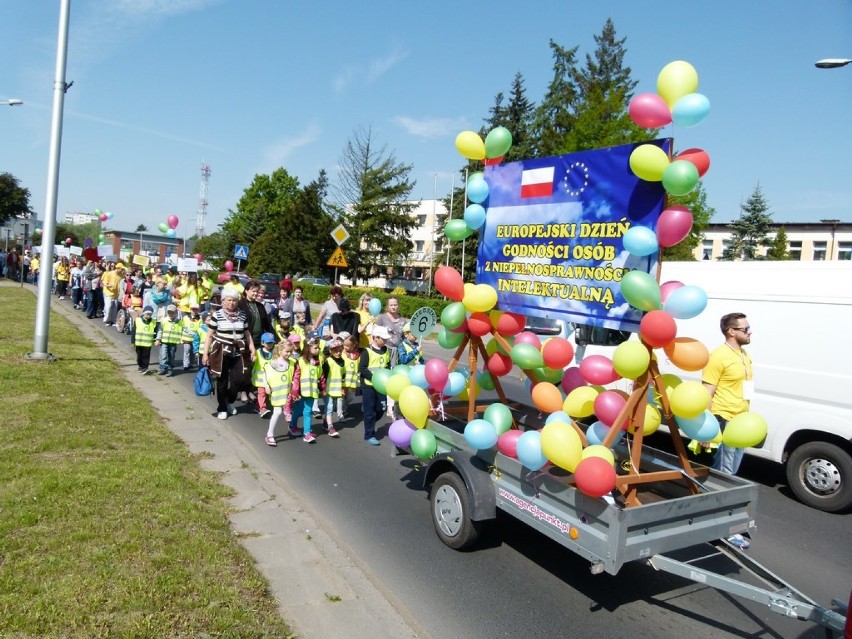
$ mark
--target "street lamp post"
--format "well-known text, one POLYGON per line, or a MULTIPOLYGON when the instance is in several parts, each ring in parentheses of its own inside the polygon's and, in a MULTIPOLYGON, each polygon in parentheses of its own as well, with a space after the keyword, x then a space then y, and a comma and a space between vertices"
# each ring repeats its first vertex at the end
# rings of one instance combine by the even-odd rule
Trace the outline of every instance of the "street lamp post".
POLYGON ((818 68, 826 69, 842 67, 852 63, 852 59, 846 58, 825 58, 827 59, 822 59, 816 62, 815 65, 818 68))
POLYGON ((840 223, 840 219, 822 219, 819 221, 823 224, 831 224, 831 239, 829 252, 828 257, 829 261, 833 259, 834 253, 835 240, 836 226, 840 223))

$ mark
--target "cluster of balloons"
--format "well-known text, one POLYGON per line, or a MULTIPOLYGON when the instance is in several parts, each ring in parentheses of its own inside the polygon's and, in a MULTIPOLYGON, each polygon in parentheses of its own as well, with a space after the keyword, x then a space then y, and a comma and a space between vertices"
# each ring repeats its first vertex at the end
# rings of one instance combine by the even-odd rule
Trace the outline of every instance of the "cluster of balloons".
MULTIPOLYGON (((657 128, 670 123, 685 127, 697 126, 710 112, 710 104, 705 96, 696 92, 698 87, 698 73, 688 62, 676 61, 668 64, 659 73, 657 81, 657 94, 645 93, 635 96, 630 102, 629 113, 633 122, 642 128, 657 128)), ((691 148, 679 153, 672 162, 661 148, 653 144, 644 144, 637 147, 630 156, 630 168, 642 180, 660 182, 670 195, 681 196, 691 192, 709 168, 711 160, 706 152, 697 148, 691 148)))
POLYGON ((232 272, 234 268, 234 264, 231 260, 227 260, 224 264, 224 268, 226 272, 232 272))
POLYGON ((176 237, 176 229, 179 223, 179 218, 174 215, 170 215, 166 222, 162 222, 158 224, 158 230, 162 233, 166 234, 167 237, 172 238, 176 237))
MULTIPOLYGON (((466 187, 467 198, 471 203, 466 207, 463 218, 451 220, 445 225, 444 233, 451 241, 460 241, 468 237, 483 226, 487 209, 483 205, 489 194, 489 188, 482 172, 473 172, 468 177, 466 187)), ((491 130, 484 140, 474 131, 463 131, 457 135, 455 142, 457 150, 467 159, 483 161, 486 166, 499 164, 512 145, 512 135, 506 127, 499 126, 491 130)))
POLYGON ((99 209, 94 209, 94 213, 102 223, 112 219, 113 217, 113 212, 104 212, 99 209))

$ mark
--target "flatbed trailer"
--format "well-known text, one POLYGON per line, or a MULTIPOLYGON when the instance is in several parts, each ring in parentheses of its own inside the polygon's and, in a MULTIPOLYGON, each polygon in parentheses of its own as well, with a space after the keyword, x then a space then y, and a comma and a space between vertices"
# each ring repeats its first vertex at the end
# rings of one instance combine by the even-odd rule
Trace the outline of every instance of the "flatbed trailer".
MULTIPOLYGON (((520 520, 589 561, 592 574, 608 573, 615 575, 625 563, 640 560, 660 570, 767 605, 774 612, 821 624, 828 633, 844 633, 847 612, 842 602, 834 601, 841 613, 823 608, 725 540, 729 535, 755 531, 757 486, 748 480, 711 470, 699 478, 680 469, 678 457, 644 446, 638 472, 681 471, 682 480, 643 483, 637 500, 626 501, 617 491, 600 499, 589 497, 575 487, 571 473, 551 465, 533 472, 515 459, 493 450, 472 450, 460 431, 464 423, 450 420, 445 423, 429 420, 425 427, 435 435, 438 449, 424 472, 424 486, 430 490, 431 515, 437 535, 449 548, 460 549, 474 545, 485 522, 496 518, 498 509, 520 520), (703 566, 719 556, 725 556, 754 578, 755 584, 729 577, 703 566)), ((636 460, 624 445, 613 447, 617 463, 626 468, 636 460)))

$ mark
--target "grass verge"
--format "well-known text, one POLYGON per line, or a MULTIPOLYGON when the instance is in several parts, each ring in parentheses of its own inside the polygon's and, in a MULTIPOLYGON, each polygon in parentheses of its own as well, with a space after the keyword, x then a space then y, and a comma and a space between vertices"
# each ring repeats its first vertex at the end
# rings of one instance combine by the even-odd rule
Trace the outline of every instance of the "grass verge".
POLYGON ((55 363, 24 362, 23 354, 32 349, 35 297, 30 291, 0 286, 0 304, 4 311, 4 339, 0 341, 0 385, 4 418, 0 427, 0 637, 292 637, 292 633, 276 612, 276 603, 249 553, 237 541, 227 521, 229 489, 219 483, 216 474, 204 471, 143 396, 128 383, 119 367, 58 313, 50 317, 50 351, 59 358, 55 363))

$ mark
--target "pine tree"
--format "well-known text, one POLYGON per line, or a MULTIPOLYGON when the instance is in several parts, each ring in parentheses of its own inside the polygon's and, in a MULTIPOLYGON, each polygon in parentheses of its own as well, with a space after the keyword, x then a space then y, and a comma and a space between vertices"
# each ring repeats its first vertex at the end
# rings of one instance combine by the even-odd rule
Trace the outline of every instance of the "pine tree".
POLYGON ((771 212, 769 212, 769 205, 758 183, 754 190, 744 205, 741 205, 741 216, 731 224, 732 234, 730 244, 725 250, 721 258, 723 260, 748 260, 763 259, 758 254, 759 247, 769 245, 770 241, 768 236, 772 228, 771 212))
POLYGON ((783 261, 790 260, 791 258, 788 248, 788 240, 785 228, 781 226, 776 233, 775 237, 772 241, 767 252, 766 257, 767 260, 776 261, 783 261))
POLYGON ((561 46, 551 39, 549 43, 553 57, 553 77, 542 100, 536 108, 534 114, 533 128, 536 145, 535 151, 537 156, 547 156, 565 153, 563 142, 573 127, 575 117, 571 109, 577 98, 579 90, 573 79, 578 47, 567 49, 561 46))
POLYGON ((508 104, 503 106, 504 96, 503 92, 499 92, 495 98, 495 102, 490 111, 490 115, 481 133, 484 137, 492 129, 499 126, 507 128, 512 133, 512 145, 504 158, 505 163, 529 158, 534 156, 533 131, 534 104, 527 97, 522 74, 518 71, 513 80, 508 104))

